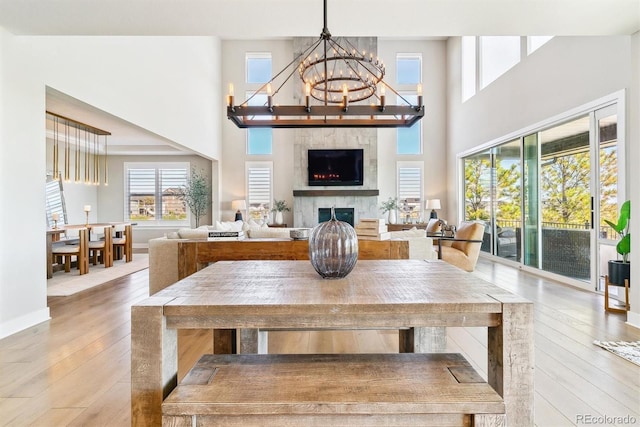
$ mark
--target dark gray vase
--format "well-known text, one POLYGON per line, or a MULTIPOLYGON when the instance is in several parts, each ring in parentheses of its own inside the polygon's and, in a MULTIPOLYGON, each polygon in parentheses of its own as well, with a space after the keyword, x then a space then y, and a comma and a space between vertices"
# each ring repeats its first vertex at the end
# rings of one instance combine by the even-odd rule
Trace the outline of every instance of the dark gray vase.
POLYGON ((347 223, 336 219, 333 207, 331 210, 331 219, 316 226, 311 232, 309 239, 309 256, 311 263, 316 271, 324 278, 330 279, 335 278, 342 278, 348 275, 354 269, 358 256, 358 241, 356 233, 353 227, 347 223))
POLYGON ((625 286, 625 279, 630 281, 630 263, 625 263, 620 260, 609 260, 608 265, 608 277, 609 284, 614 285, 621 286, 625 286))

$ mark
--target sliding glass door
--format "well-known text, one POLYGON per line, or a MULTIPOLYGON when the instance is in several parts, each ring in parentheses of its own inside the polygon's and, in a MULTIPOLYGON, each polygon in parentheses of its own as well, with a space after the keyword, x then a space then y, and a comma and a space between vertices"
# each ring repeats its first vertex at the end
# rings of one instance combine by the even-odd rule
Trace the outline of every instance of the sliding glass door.
POLYGON ((618 126, 617 104, 593 110, 470 155, 464 158, 464 219, 483 222, 486 228, 481 250, 490 254, 572 279, 573 283, 588 289, 600 289, 608 260, 616 258, 615 247, 617 237, 606 224, 604 219, 616 220, 623 192, 621 186, 624 176, 622 150, 618 140, 618 126))
POLYGON ((543 270, 585 281, 590 281, 591 249, 591 173, 589 116, 586 115, 539 132, 540 160, 541 255, 541 266, 543 270))

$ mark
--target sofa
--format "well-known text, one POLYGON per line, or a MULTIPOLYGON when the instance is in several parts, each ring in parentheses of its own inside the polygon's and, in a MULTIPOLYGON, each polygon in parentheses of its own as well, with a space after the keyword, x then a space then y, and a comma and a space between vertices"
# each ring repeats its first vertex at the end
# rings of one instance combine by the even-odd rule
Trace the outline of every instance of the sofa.
MULTIPOLYGON (((149 239, 149 294, 151 295, 176 282, 185 275, 184 270, 189 272, 193 271, 181 264, 178 255, 181 247, 180 242, 197 242, 202 245, 211 247, 220 248, 222 244, 232 248, 240 246, 246 249, 247 245, 238 245, 239 242, 229 241, 207 242, 208 232, 213 229, 220 229, 220 224, 212 226, 203 226, 196 229, 183 229, 168 234, 164 237, 149 239)), ((249 227, 245 226, 245 241, 258 243, 253 254, 247 255, 246 251, 228 251, 232 253, 238 253, 238 259, 308 259, 308 247, 306 241, 291 242, 290 231, 297 228, 267 227, 263 226, 255 227, 249 227), (264 248, 274 248, 271 252, 264 248), (259 250, 258 255, 254 254, 259 250)), ((408 254, 390 254, 388 258, 431 259, 437 259, 437 253, 434 249, 433 240, 426 236, 425 230, 419 230, 415 229, 390 232, 392 241, 407 241, 408 247, 408 254)), ((367 246, 377 241, 362 241, 361 246, 367 246)), ((371 258, 377 255, 362 254, 371 258)), ((230 259, 229 252, 224 257, 230 259)), ((231 231, 225 227, 222 231, 231 231)), ((235 227, 242 227, 240 223, 235 227)))

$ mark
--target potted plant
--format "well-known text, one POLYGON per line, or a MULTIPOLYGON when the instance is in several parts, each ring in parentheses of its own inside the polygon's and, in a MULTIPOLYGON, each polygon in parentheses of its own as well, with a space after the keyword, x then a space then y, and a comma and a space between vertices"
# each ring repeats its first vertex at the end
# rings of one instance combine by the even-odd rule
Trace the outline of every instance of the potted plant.
POLYGON ((271 211, 276 213, 275 219, 275 223, 278 224, 282 224, 283 222, 283 212, 286 211, 290 211, 290 209, 287 205, 286 201, 284 200, 275 200, 274 198, 274 205, 271 211))
POLYGON ((192 168, 190 178, 185 186, 181 187, 178 194, 181 200, 185 202, 195 217, 195 224, 196 228, 199 227, 199 221, 202 216, 205 215, 210 204, 211 190, 209 183, 204 175, 203 171, 197 171, 192 168))
POLYGON ((384 214, 388 212, 388 224, 395 224, 397 220, 396 215, 396 211, 398 208, 398 202, 397 198, 393 198, 389 197, 387 201, 382 202, 380 208, 384 214))
POLYGON ((609 283, 614 285, 625 286, 625 279, 630 281, 630 263, 628 257, 631 249, 629 228, 630 212, 630 201, 628 200, 622 204, 617 222, 615 223, 605 219, 605 221, 618 235, 620 239, 616 247, 617 253, 621 255, 623 259, 609 260, 608 265, 609 283))

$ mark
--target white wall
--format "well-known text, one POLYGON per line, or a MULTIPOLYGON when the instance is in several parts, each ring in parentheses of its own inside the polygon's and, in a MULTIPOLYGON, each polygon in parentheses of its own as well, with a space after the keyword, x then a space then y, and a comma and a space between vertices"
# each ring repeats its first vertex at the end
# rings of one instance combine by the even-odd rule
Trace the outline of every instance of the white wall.
MULTIPOLYGON (((447 118, 446 63, 446 41, 402 41, 378 40, 378 56, 384 59, 387 73, 385 78, 396 90, 400 89, 396 82, 396 56, 400 53, 418 53, 422 55, 422 69, 423 101, 425 108, 425 116, 422 120, 423 144, 423 154, 415 156, 401 155, 396 154, 396 129, 378 129, 378 180, 380 192, 379 200, 386 200, 390 197, 396 197, 397 187, 396 161, 424 161, 424 199, 440 198, 444 204, 447 198, 446 189, 446 122, 447 118)), ((440 218, 447 219, 449 214, 445 204, 438 214, 440 218)), ((387 91, 387 100, 396 98, 387 91)))
MULTIPOLYGON (((460 38, 451 38, 448 44, 448 152, 447 157, 448 191, 447 204, 452 213, 458 213, 457 196, 457 167, 456 156, 460 153, 489 142, 622 90, 626 90, 626 162, 628 178, 626 184, 627 197, 631 197, 634 207, 638 202, 638 181, 632 172, 631 165, 637 165, 640 160, 638 149, 639 132, 638 47, 638 34, 632 36, 586 37, 556 37, 522 61, 504 75, 464 103, 460 103, 460 38)), ((640 282, 637 267, 640 260, 638 240, 634 240, 631 255, 634 272, 632 276, 632 289, 637 289, 640 282)), ((640 301, 635 300, 628 318, 640 326, 640 301)), ((637 292, 632 292, 634 299, 640 299, 637 292)))
POLYGON ((536 51, 466 102, 461 104, 460 81, 460 38, 450 38, 448 53, 449 85, 448 96, 448 189, 450 193, 447 201, 454 214, 458 211, 455 196, 456 182, 455 156, 460 153, 603 97, 631 86, 630 37, 623 36, 607 37, 556 37, 536 51))
MULTIPOLYGON (((233 220, 235 212, 231 208, 231 201, 246 198, 246 184, 245 161, 272 161, 274 165, 273 174, 273 198, 286 200, 290 207, 293 202, 293 143, 295 130, 291 129, 273 129, 273 155, 247 155, 246 137, 247 131, 236 127, 231 121, 225 120, 222 129, 223 140, 222 149, 221 174, 220 211, 222 220, 233 220)), ((222 77, 223 87, 226 92, 229 83, 234 83, 235 104, 241 104, 246 98, 246 92, 258 90, 261 85, 246 85, 245 59, 246 53, 272 52, 272 73, 277 73, 293 60, 293 48, 291 40, 278 40, 276 41, 222 41, 222 77)), ((293 89, 287 85, 274 99, 274 103, 289 104, 293 103, 293 89)), ((284 223, 293 224, 292 212, 284 212, 284 223)), ((297 74, 291 77, 290 84, 299 82, 299 78, 297 74)))
POLYGON ((213 159, 220 157, 220 123, 224 101, 220 93, 220 41, 209 37, 38 37, 13 36, 0 28, 0 133, 2 137, 0 165, 1 199, 10 201, 14 209, 1 209, 0 226, 3 230, 0 257, 0 338, 47 319, 49 315, 46 303, 44 193, 45 171, 45 87, 49 86, 100 109, 144 128, 213 159))

